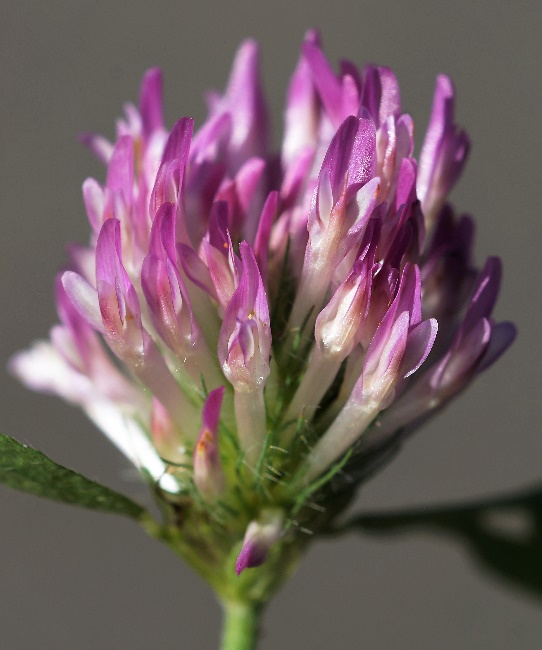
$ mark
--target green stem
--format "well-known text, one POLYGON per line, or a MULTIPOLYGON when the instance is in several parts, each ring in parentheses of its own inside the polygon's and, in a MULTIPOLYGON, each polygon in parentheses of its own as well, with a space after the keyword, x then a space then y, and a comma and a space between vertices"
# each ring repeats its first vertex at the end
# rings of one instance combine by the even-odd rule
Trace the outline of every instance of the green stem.
POLYGON ((262 606, 234 601, 232 602, 227 602, 223 604, 224 614, 224 623, 221 646, 221 650, 255 650, 259 629, 259 623, 262 606))

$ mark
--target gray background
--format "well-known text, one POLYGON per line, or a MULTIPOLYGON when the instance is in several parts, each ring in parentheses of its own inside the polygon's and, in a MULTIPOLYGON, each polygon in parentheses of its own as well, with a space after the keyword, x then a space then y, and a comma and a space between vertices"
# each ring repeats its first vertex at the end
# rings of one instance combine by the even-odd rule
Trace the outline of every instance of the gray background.
MULTIPOLYGON (((474 146, 467 172, 453 196, 458 207, 472 211, 478 222, 477 259, 496 253, 505 259, 505 281, 496 316, 516 320, 521 336, 511 351, 463 397, 410 441, 399 459, 367 486, 359 502, 366 510, 482 496, 530 485, 542 478, 540 304, 541 204, 542 6, 539 2, 513 2, 352 0, 269 2, 74 2, 3 2, 0 11, 0 176, 1 252, 0 367, 15 350, 44 335, 56 320, 52 297, 52 276, 64 262, 63 245, 69 241, 86 241, 88 231, 80 194, 81 183, 89 174, 103 179, 102 169, 75 140, 77 132, 90 129, 110 135, 124 100, 136 100, 141 73, 151 65, 161 65, 165 71, 168 124, 182 114, 203 118, 202 92, 209 87, 223 88, 234 51, 241 39, 252 34, 262 42, 268 94, 279 129, 284 90, 306 27, 321 27, 328 56, 334 62, 342 57, 391 65, 399 76, 404 106, 415 118, 418 144, 425 129, 436 72, 451 73, 458 92, 458 119, 471 133, 474 146)), ((0 489, 0 647, 8 649, 211 649, 216 647, 220 612, 209 590, 164 547, 149 539, 130 521, 48 503, 0 489)), ((505 589, 483 572, 451 541, 419 535, 386 542, 352 536, 338 542, 315 544, 297 574, 268 609, 262 648, 472 649, 495 648, 524 650, 541 647, 542 615, 539 602, 505 589)), ((78 412, 53 398, 29 393, 1 371, 1 429, 94 478, 143 500, 146 494, 126 462, 78 412)))

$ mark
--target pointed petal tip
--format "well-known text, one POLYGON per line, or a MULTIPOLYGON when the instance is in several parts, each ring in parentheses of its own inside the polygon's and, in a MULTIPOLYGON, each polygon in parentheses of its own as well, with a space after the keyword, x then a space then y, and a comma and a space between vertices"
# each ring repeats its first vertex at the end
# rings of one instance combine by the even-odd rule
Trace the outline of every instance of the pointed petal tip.
POLYGON ((439 73, 436 78, 436 88, 439 93, 440 94, 445 97, 454 97, 454 86, 451 78, 447 75, 443 73, 439 73))
POLYGON ((239 577, 244 570, 248 567, 248 556, 247 547, 243 545, 243 547, 237 558, 235 567, 236 575, 239 577))
POLYGON ((148 138, 155 130, 164 129, 163 110, 163 76, 160 67, 152 67, 146 71, 143 77, 140 88, 139 107, 143 124, 144 133, 148 138))
POLYGON ((478 368, 478 372, 483 372, 489 368, 493 363, 499 359, 514 342, 517 337, 518 332, 517 327, 513 322, 505 321, 492 325, 491 330, 491 337, 486 352, 485 352, 478 368))
POLYGON ((103 323, 100 310, 97 291, 82 276, 75 272, 68 270, 61 274, 59 277, 65 296, 81 317, 94 329, 99 332, 103 332, 103 323))
POLYGON ((99 134, 87 132, 84 132, 77 135, 77 140, 102 162, 108 164, 113 153, 114 145, 108 140, 99 134))
POLYGON ((250 37, 243 40, 237 50, 238 54, 242 53, 245 56, 250 57, 254 56, 258 56, 260 52, 260 46, 257 40, 252 37, 250 37))
POLYGON ((237 558, 235 567, 238 578, 245 569, 254 568, 262 565, 265 561, 267 557, 267 549, 262 548, 261 545, 248 540, 243 546, 237 558))
POLYGON ((318 46, 321 46, 321 35, 320 31, 316 28, 311 27, 306 31, 304 36, 303 43, 311 43, 318 46))
POLYGON ((266 560, 270 549, 279 539, 282 533, 284 520, 284 513, 276 508, 262 511, 258 520, 252 521, 247 527, 244 538, 242 548, 236 560, 236 572, 238 576, 247 568, 254 568, 263 564, 266 560))

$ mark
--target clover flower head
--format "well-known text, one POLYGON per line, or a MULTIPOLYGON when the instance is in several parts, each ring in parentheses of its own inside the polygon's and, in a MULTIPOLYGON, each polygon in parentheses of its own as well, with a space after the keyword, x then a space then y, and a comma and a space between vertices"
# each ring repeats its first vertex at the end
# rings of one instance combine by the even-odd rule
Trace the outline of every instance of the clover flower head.
POLYGON ((288 90, 283 141, 278 153, 269 149, 268 115, 260 78, 259 48, 252 40, 240 45, 225 92, 209 94, 209 117, 196 131, 192 118, 180 118, 168 132, 163 120, 161 71, 153 69, 144 75, 138 107, 127 105, 114 142, 86 133, 81 139, 108 167, 104 184, 90 178, 83 183, 83 197, 92 233, 88 245, 70 247, 70 266, 55 281, 60 324, 53 327, 49 342, 41 341, 12 359, 11 370, 33 389, 54 393, 79 406, 147 477, 179 535, 179 549, 220 592, 231 588, 230 573, 243 574, 239 588, 262 594, 280 580, 312 532, 322 531, 347 503, 359 483, 385 460, 415 425, 443 407, 508 348, 516 332, 510 323, 496 323, 492 316, 501 280, 501 262, 491 257, 479 272, 472 261, 473 223, 469 216, 457 214, 447 198, 463 169, 469 152, 469 137, 454 121, 454 89, 448 76, 438 76, 431 115, 419 158, 415 160, 413 119, 402 110, 398 83, 391 69, 343 62, 337 74, 324 56, 317 32, 308 32, 288 90), (270 562, 276 572, 264 576, 247 570, 270 562))

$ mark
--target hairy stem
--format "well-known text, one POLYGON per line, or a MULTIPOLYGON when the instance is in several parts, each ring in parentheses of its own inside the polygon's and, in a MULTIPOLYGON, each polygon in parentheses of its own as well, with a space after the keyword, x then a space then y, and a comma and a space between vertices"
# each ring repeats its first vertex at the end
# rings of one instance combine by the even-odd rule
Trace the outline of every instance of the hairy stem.
POLYGON ((224 620, 223 632, 220 646, 221 650, 255 650, 258 636, 261 606, 248 603, 233 601, 235 602, 223 602, 224 620))

